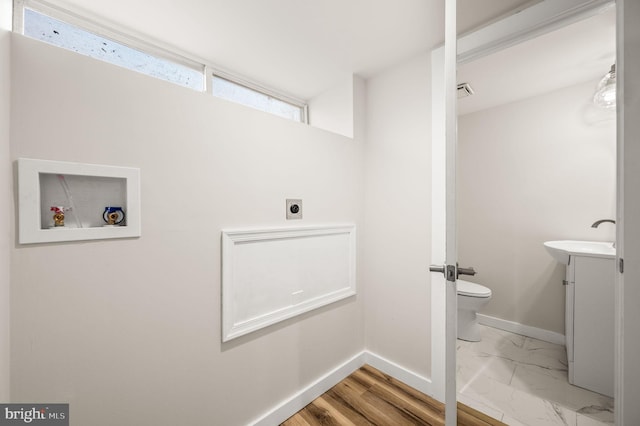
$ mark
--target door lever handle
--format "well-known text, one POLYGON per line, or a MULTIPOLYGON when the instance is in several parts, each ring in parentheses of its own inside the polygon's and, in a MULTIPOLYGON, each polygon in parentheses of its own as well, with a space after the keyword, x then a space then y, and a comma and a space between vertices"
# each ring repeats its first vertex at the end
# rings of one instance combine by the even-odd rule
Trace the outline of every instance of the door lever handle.
POLYGON ((454 281, 454 275, 456 279, 461 275, 468 275, 472 276, 476 274, 476 272, 473 267, 465 268, 455 267, 452 265, 430 265, 429 270, 433 272, 443 273, 448 281, 454 281))
POLYGON ((468 275, 473 276, 477 273, 476 272, 473 267, 465 268, 458 267, 457 270, 457 275, 468 275))
POLYGON ((430 265, 429 270, 432 272, 436 272, 443 273, 444 275, 445 270, 445 266, 443 265, 430 265))
POLYGON ((455 273, 456 267, 452 265, 430 265, 429 269, 430 269, 431 272, 438 272, 443 274, 444 275, 446 280, 451 282, 455 281, 455 277, 456 275, 455 273))

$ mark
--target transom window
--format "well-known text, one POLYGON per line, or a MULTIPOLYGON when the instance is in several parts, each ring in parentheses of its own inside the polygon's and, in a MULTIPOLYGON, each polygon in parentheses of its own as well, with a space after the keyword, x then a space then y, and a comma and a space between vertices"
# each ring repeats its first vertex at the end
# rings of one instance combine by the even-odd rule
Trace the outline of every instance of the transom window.
POLYGON ((204 91, 203 67, 190 67, 162 58, 154 56, 64 22, 31 9, 25 7, 24 14, 24 35, 38 40, 129 69, 199 91, 204 91))
POLYGON ((304 104, 284 100, 214 74, 212 75, 212 92, 214 96, 232 101, 282 117, 297 121, 306 122, 305 115, 305 108, 304 104))
POLYGON ((190 59, 184 55, 173 53, 92 23, 87 23, 77 16, 34 0, 15 1, 17 30, 26 36, 100 60, 198 91, 207 91, 216 97, 231 101, 295 121, 308 123, 306 102, 288 96, 225 72, 209 74, 210 80, 206 80, 207 69, 218 69, 190 59), (85 25, 93 30, 85 29, 85 25), (206 89, 209 84, 211 89, 206 89))

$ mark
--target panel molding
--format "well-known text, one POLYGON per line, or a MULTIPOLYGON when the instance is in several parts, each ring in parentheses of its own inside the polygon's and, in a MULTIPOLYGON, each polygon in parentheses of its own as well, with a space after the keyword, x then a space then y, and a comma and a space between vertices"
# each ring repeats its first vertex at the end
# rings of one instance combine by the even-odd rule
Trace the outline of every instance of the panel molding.
POLYGON ((342 225, 257 229, 222 230, 222 338, 224 342, 356 294, 356 230, 353 224, 342 225), (295 261, 288 260, 295 257, 295 261))

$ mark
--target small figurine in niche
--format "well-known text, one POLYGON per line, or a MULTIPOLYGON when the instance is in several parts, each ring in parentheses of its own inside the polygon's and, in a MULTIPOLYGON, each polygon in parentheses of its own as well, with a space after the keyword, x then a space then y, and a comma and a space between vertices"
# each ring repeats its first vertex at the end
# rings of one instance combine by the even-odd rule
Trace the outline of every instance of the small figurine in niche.
POLYGON ((60 206, 51 206, 49 210, 54 212, 53 218, 55 227, 64 227, 65 211, 64 207, 60 206))
POLYGON ((103 213, 103 220, 106 222, 107 226, 113 226, 122 224, 125 218, 125 214, 121 207, 113 207, 107 206, 103 213))

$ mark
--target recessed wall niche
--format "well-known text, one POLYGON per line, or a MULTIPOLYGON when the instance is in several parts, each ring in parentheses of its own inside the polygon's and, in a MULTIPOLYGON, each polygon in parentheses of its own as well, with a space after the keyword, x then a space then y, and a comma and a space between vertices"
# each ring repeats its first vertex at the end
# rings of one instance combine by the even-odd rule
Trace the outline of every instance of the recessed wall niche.
POLYGON ((19 218, 19 240, 21 244, 114 238, 140 237, 140 210, 139 169, 135 168, 20 158, 18 162, 19 218))

